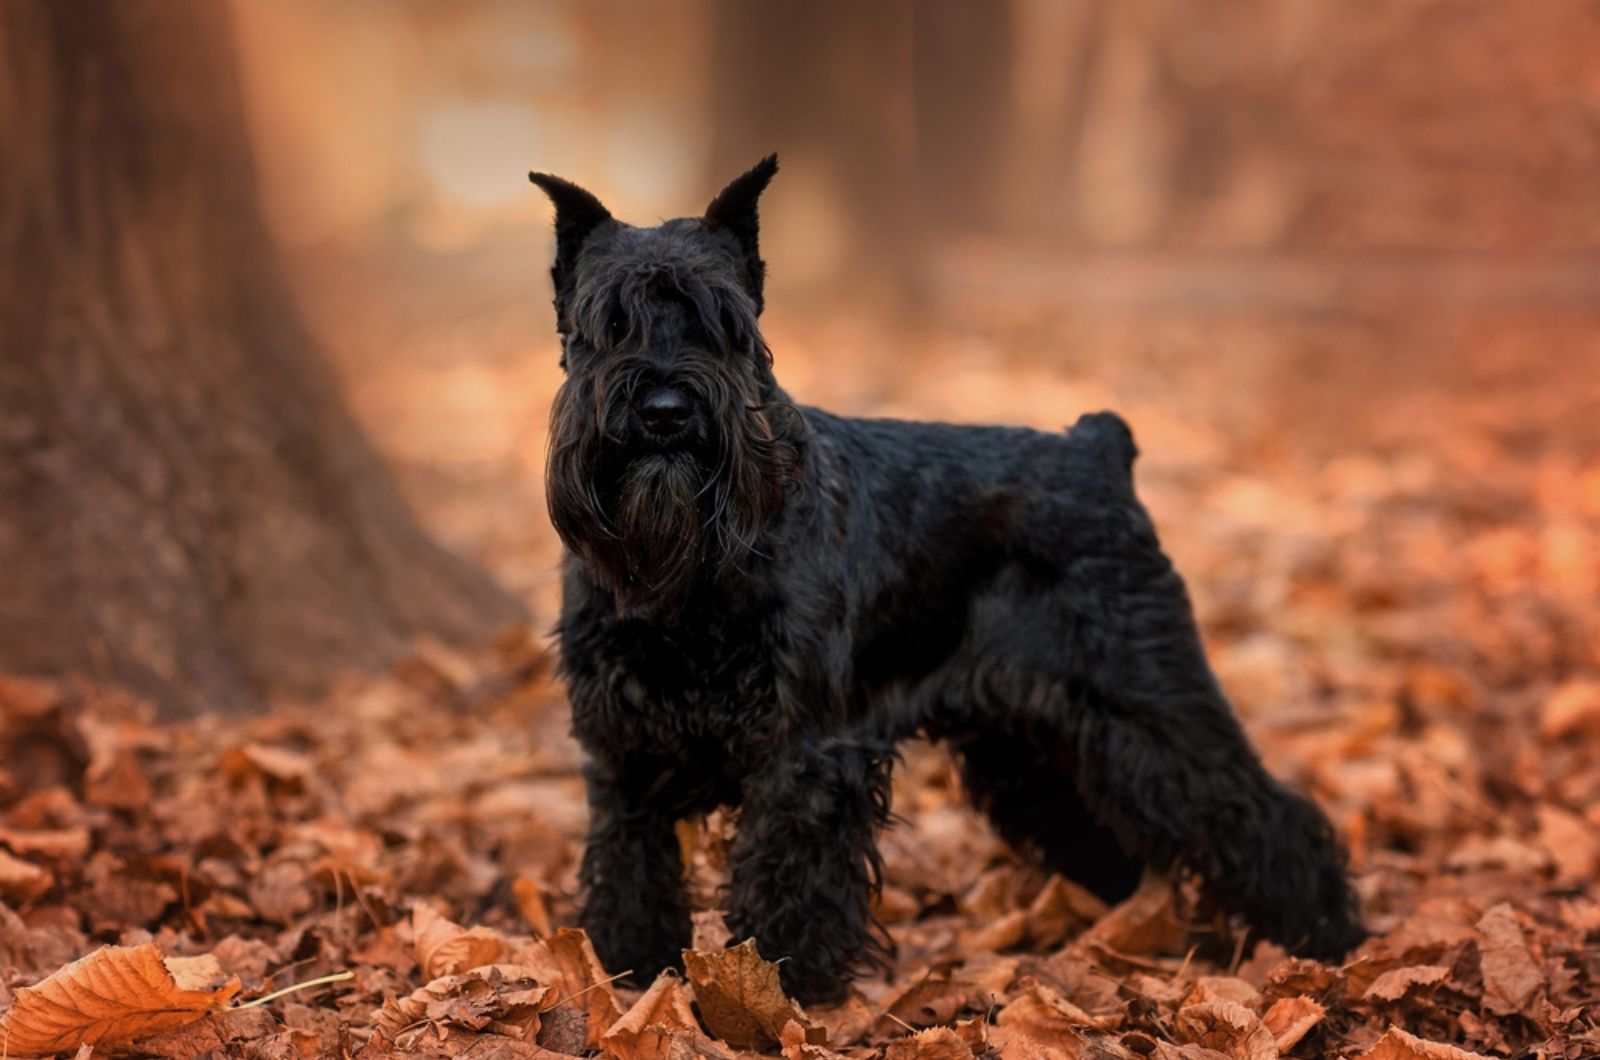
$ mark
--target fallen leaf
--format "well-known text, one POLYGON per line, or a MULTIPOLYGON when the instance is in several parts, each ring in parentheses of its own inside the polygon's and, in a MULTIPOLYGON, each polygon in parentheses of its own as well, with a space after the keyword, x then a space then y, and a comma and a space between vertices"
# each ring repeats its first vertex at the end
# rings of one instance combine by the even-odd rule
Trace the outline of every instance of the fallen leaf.
POLYGON ((1175 1028, 1185 1041, 1215 1050, 1235 1060, 1278 1060, 1278 1046, 1272 1033, 1254 1012, 1235 1002, 1213 1001, 1189 1005, 1179 1010, 1175 1018, 1175 1028))
POLYGON ((842 1055, 822 1045, 812 1043, 809 1039, 807 1029, 797 1022, 790 1020, 780 1034, 781 1051, 786 1060, 843 1060, 842 1055))
POLYGON ((248 897, 258 916, 287 926, 315 905, 315 897, 306 867, 295 861, 280 858, 265 866, 248 886, 248 897))
POLYGON ((538 938, 548 937, 553 930, 543 891, 539 884, 533 878, 526 876, 518 876, 513 883, 512 890, 520 913, 538 938))
POLYGON ((467 930, 445 918, 425 902, 419 902, 412 909, 412 926, 418 964, 430 979, 456 974, 499 961, 505 956, 505 947, 495 933, 486 928, 477 927, 467 930))
POLYGON ((1104 916, 1108 910, 1106 903, 1083 887, 1058 875, 1052 875, 1040 892, 1029 905, 1026 911, 1026 937, 1033 946, 1043 947, 1057 944, 1104 916))
POLYGON ((32 718, 41 716, 61 706, 64 700, 64 693, 59 682, 46 678, 0 675, 0 714, 14 718, 32 718))
POLYGON ((1391 1027, 1387 1033, 1371 1048, 1359 1056, 1356 1060, 1493 1060, 1483 1054, 1467 1051, 1451 1045, 1421 1039, 1397 1027, 1391 1027))
POLYGON ((659 975, 651 986, 606 1032, 601 1040, 602 1048, 609 1054, 624 1060, 639 1060, 658 1051, 650 1048, 639 1050, 641 1037, 648 1035, 659 1039, 675 1033, 698 1034, 700 1029, 680 980, 674 975, 659 975))
POLYGON ((1300 995, 1279 999, 1270 1006, 1262 1018, 1263 1023, 1273 1035, 1280 1053, 1289 1052, 1315 1026, 1325 1018, 1326 1010, 1320 1003, 1300 995))
POLYGON ((536 1038, 538 1044, 559 1053, 582 1055, 587 1052, 589 1018, 585 1011, 572 1002, 564 1002, 540 1009, 540 1025, 536 1038))
POLYGON ((879 1023, 879 1031, 887 1030, 885 1023, 892 1023, 899 1027, 922 1028, 951 1021, 957 1014, 971 1006, 987 1004, 987 999, 977 985, 963 978, 953 976, 949 971, 926 972, 912 979, 899 990, 888 994, 881 1001, 886 1016, 879 1023))
POLYGON ((1556 868, 1558 882, 1570 884, 1584 884, 1593 879, 1600 870, 1600 832, 1582 818, 1562 808, 1542 803, 1536 809, 1540 844, 1550 856, 1556 868))
POLYGON ((1546 740, 1555 741, 1580 732, 1586 732, 1592 735, 1600 735, 1600 682, 1581 678, 1567 681, 1558 686, 1545 701, 1540 716, 1540 734, 1546 740))
POLYGON ((1183 996, 1180 1007, 1206 1002, 1221 1001, 1248 1005, 1253 1003, 1258 992, 1251 984, 1239 978, 1228 976, 1201 976, 1183 996))
POLYGON ((978 929, 963 935, 961 946, 962 952, 1001 952, 1014 949, 1021 944, 1028 934, 1028 918, 1025 910, 1014 910, 984 922, 978 929))
POLYGON ((308 756, 292 750, 255 743, 248 743, 225 752, 218 763, 222 771, 236 778, 241 778, 254 774, 291 786, 302 786, 315 772, 315 764, 308 756))
POLYGON ((1366 1000, 1386 1002, 1396 1002, 1425 988, 1435 987, 1449 978, 1450 968, 1431 965, 1416 965, 1397 968, 1383 973, 1374 980, 1362 996, 1366 1000))
POLYGON ((715 1036, 740 1049, 763 1049, 778 1043, 785 1025, 791 1021, 810 1027, 810 1022, 798 1006, 783 993, 777 965, 760 958, 754 939, 748 939, 738 945, 709 953, 687 949, 683 954, 687 974, 706 1025, 715 1036))
POLYGON ((54 876, 49 870, 14 856, 0 848, 0 898, 15 905, 24 905, 46 894, 54 884, 54 876))
POLYGON ((829 1006, 813 1006, 807 1011, 807 1015, 815 1025, 823 1030, 827 1041, 836 1047, 844 1047, 855 1043, 867 1034, 880 1017, 879 1011, 857 990, 853 990, 845 1001, 829 1006))
POLYGON ((38 829, 0 828, 0 843, 18 855, 25 856, 34 855, 55 861, 74 862, 83 860, 89 852, 91 835, 88 828, 80 825, 64 828, 44 828, 38 829))
POLYGON ((18 989, 13 1007, 0 1020, 0 1038, 11 1055, 62 1052, 85 1044, 112 1047, 187 1024, 223 1007, 242 988, 238 978, 223 975, 214 957, 167 957, 158 945, 151 943, 135 947, 105 946, 57 970, 38 985, 18 989))
POLYGON ((1081 1028, 1088 1025, 1080 1015, 1067 1016, 1033 992, 1018 999, 1001 1010, 996 1017, 998 1027, 1010 1034, 996 1034, 996 1040, 1002 1047, 1002 1052, 1006 1053, 1004 1046, 1013 1035, 1027 1039, 1029 1044, 1017 1044, 1012 1052, 1025 1052, 1033 1046, 1069 1056, 1078 1056, 1086 1040, 1081 1028))
POLYGON ((613 977, 606 974, 586 934, 581 930, 566 928, 522 951, 517 959, 535 968, 539 980, 550 986, 553 992, 547 1005, 570 1001, 588 1014, 587 1039, 590 1048, 598 1048, 604 1035, 622 1014, 612 983, 613 977))
POLYGON ((1084 941, 1098 942, 1122 953, 1131 954, 1163 953, 1179 949, 1188 932, 1187 926, 1176 913, 1174 905, 1175 890, 1170 879, 1165 874, 1147 870, 1135 892, 1091 925, 1082 937, 1084 941))
POLYGON ((935 1027, 918 1032, 911 1036, 889 1042, 884 1049, 884 1060, 973 1060, 973 1053, 968 1043, 948 1027, 935 1027))
POLYGON ((1484 985, 1484 1004, 1497 1014, 1528 1013, 1545 984, 1545 978, 1529 951, 1514 910, 1508 904, 1502 903, 1487 911, 1477 925, 1482 937, 1479 944, 1484 985))
POLYGON ((541 1009, 549 1002, 550 988, 540 983, 531 968, 519 965, 492 965, 461 974, 439 977, 402 998, 388 998, 372 1018, 372 1024, 392 1041, 404 1044, 407 1032, 450 1027, 479 1032, 493 1024, 515 1026, 523 1037, 538 1033, 541 1009))
POLYGON ((140 1037, 136 1050, 140 1057, 161 1060, 190 1060, 204 1056, 260 1055, 262 1046, 279 1028, 278 1022, 266 1008, 212 1011, 204 1013, 194 1022, 147 1037, 140 1037))
POLYGON ((1159 1040, 1151 1054, 1155 1060, 1230 1060, 1227 1054, 1193 1043, 1176 1044, 1159 1040))

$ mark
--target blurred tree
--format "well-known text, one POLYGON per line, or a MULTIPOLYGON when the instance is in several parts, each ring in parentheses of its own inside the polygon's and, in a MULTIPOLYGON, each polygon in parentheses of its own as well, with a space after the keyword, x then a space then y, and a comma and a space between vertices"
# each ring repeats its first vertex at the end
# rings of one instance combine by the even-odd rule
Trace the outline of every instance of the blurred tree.
POLYGON ((908 0, 861 3, 814 2, 810 0, 718 0, 713 9, 714 66, 712 167, 716 180, 725 180, 769 151, 778 150, 788 172, 784 179, 792 197, 798 188, 818 188, 809 209, 829 211, 842 228, 846 243, 837 274, 828 278, 828 291, 858 290, 875 300, 897 301, 905 294, 915 228, 915 105, 911 86, 914 5, 908 0))
POLYGON ((826 277, 829 297, 851 289, 872 302, 879 313, 916 308, 926 231, 944 236, 989 230, 1003 218, 1004 170, 1013 120, 1013 4, 975 4, 960 0, 889 0, 867 3, 803 0, 720 0, 714 6, 713 173, 722 180, 769 150, 778 150, 786 164, 785 188, 811 188, 810 216, 825 208, 846 237, 837 274, 826 277))
POLYGON ((923 223, 946 235, 990 231, 1004 218, 1004 169, 1014 124, 1013 3, 971 3, 965 0, 921 0, 913 10, 913 77, 919 205, 923 223))
POLYGON ((345 667, 382 665, 415 633, 430 632, 452 640, 481 637, 520 609, 482 574, 438 548, 422 533, 347 412, 292 307, 260 217, 225 5, 203 0, 103 4, 73 0, 9 0, 0 7, 0 137, 8 161, 0 192, 0 251, 9 263, 0 293, 0 626, 0 671, 84 672, 125 682, 175 711, 248 709, 270 692, 309 693, 345 667))

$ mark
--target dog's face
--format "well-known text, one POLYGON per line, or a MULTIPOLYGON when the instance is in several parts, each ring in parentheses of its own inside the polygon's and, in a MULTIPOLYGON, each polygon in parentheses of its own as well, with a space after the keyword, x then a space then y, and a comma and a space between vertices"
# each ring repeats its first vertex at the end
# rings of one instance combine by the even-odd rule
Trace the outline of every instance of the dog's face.
POLYGON ((556 177, 530 175, 556 205, 555 303, 566 379, 555 400, 546 488, 553 524, 569 549, 626 612, 670 610, 681 604, 697 580, 744 561, 779 508, 798 462, 799 421, 772 377, 770 356, 758 328, 765 269, 757 247, 757 199, 777 168, 774 156, 731 183, 699 218, 681 218, 648 229, 621 224, 589 193, 556 177))

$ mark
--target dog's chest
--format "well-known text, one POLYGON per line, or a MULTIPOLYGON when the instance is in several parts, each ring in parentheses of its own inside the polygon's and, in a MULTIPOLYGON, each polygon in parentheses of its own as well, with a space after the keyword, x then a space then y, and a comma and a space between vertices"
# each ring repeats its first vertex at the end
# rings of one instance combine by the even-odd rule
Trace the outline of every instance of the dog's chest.
MULTIPOLYGON (((770 647, 750 621, 727 620, 668 625, 638 620, 615 620, 586 641, 611 692, 603 709, 614 716, 596 720, 611 734, 622 734, 641 751, 678 760, 698 760, 737 772, 756 760, 778 734, 776 672, 770 647)), ((585 719, 576 718, 581 735, 585 719)))

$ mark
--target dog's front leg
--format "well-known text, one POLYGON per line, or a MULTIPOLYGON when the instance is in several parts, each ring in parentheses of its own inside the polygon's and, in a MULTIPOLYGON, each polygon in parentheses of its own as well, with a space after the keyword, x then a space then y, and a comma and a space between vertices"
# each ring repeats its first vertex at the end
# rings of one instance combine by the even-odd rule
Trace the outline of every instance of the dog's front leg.
POLYGON ((679 964, 682 950, 690 945, 692 929, 673 814, 659 797, 653 798, 644 771, 617 769, 592 761, 585 768, 591 819, 579 877, 584 896, 580 920, 605 968, 612 973, 630 972, 631 981, 645 987, 664 969, 679 964))
POLYGON ((729 922, 735 941, 753 937, 763 957, 781 961, 780 972, 784 988, 801 1003, 830 1000, 843 996, 851 976, 881 959, 886 950, 886 936, 873 917, 872 904, 880 884, 880 861, 875 845, 876 833, 888 817, 893 743, 877 736, 834 735, 796 743, 775 756, 776 760, 747 779, 737 835, 732 849, 729 922))

